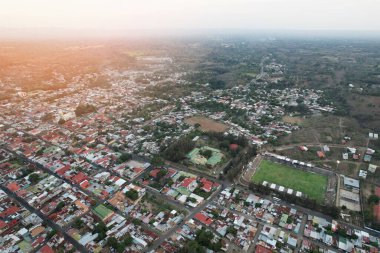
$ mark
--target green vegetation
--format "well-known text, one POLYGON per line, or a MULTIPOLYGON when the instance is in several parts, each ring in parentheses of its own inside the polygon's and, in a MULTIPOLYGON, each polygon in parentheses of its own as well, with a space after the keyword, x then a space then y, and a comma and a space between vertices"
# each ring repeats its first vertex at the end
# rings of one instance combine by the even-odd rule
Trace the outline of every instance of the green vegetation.
POLYGON ((191 151, 194 147, 195 145, 193 141, 189 138, 186 137, 179 140, 179 141, 172 144, 164 151, 163 156, 165 159, 170 160, 174 162, 178 162, 184 159, 185 158, 187 153, 191 151))
POLYGON ((97 108, 93 105, 87 104, 80 104, 76 107, 75 112, 76 116, 79 117, 85 114, 92 113, 92 112, 96 112, 97 108))
POLYGON ((214 166, 222 161, 223 157, 223 154, 219 151, 221 150, 216 149, 206 146, 203 147, 194 149, 189 153, 187 155, 191 162, 198 165, 205 165, 214 166))
POLYGON ((118 157, 117 163, 120 164, 129 160, 132 158, 132 155, 128 153, 122 153, 119 158, 118 157))
POLYGON ((152 159, 151 158, 151 163, 153 166, 160 167, 164 165, 164 160, 158 155, 154 155, 152 159))
POLYGON ((221 249, 222 245, 220 239, 216 242, 212 242, 214 238, 214 234, 210 231, 208 231, 203 228, 197 231, 196 232, 196 236, 195 240, 187 242, 185 246, 178 251, 178 252, 183 253, 202 253, 206 252, 206 248, 211 250, 215 252, 219 252, 221 249))
POLYGON ((65 206, 65 202, 62 201, 58 203, 55 209, 55 212, 60 212, 63 208, 65 206))
POLYGON ((72 226, 77 229, 81 229, 83 227, 84 223, 80 218, 76 218, 74 221, 72 226))
POLYGON ((35 184, 40 181, 40 179, 39 174, 35 173, 34 173, 30 175, 29 176, 29 181, 33 184, 35 184))
POLYGON ((98 237, 96 239, 97 241, 101 241, 102 240, 106 237, 106 233, 108 230, 108 229, 104 223, 105 222, 100 221, 99 223, 95 225, 94 232, 97 233, 98 233, 98 237))
POLYGON ((109 209, 105 206, 101 204, 96 207, 95 207, 93 211, 97 216, 103 220, 104 219, 112 213, 112 210, 109 209))
POLYGON ((131 189, 125 193, 126 197, 127 197, 133 201, 137 200, 139 196, 137 191, 133 189, 131 189))
POLYGON ((109 237, 106 242, 107 246, 111 247, 116 250, 116 252, 120 253, 125 252, 125 248, 133 244, 133 239, 128 233, 127 236, 120 242, 114 237, 109 237))
POLYGON ((306 194, 309 198, 317 200, 319 202, 323 202, 327 186, 327 177, 325 176, 303 171, 284 165, 265 160, 261 162, 261 163, 259 168, 253 176, 251 180, 255 183, 260 184, 265 181, 286 187, 306 194))

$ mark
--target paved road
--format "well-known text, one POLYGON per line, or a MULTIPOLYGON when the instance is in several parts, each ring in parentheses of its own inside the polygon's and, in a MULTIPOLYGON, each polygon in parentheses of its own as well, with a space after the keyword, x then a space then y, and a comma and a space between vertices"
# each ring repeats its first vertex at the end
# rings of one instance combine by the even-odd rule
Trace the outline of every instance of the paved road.
MULTIPOLYGON (((330 220, 331 222, 332 218, 332 217, 310 209, 294 204, 291 204, 283 200, 279 200, 281 201, 277 201, 279 204, 290 207, 290 208, 294 208, 306 214, 323 218, 329 221, 330 220)), ((339 220, 339 224, 359 230, 361 230, 367 232, 372 235, 378 237, 380 237, 380 233, 358 226, 355 225, 341 220, 339 220)), ((240 190, 250 192, 255 195, 269 200, 273 202, 276 202, 271 196, 264 196, 255 192, 251 191, 250 189, 243 185, 237 185, 234 187, 240 190)))
POLYGON ((66 240, 72 244, 78 251, 87 253, 88 252, 89 252, 86 248, 73 238, 66 233, 63 229, 54 222, 45 216, 40 210, 36 209, 30 205, 22 198, 18 196, 13 192, 9 190, 9 189, 2 185, 0 185, 0 189, 4 191, 7 195, 18 201, 21 205, 31 212, 36 214, 37 215, 45 222, 51 227, 62 234, 66 240))
POLYGON ((208 199, 198 206, 190 211, 190 212, 184 219, 184 220, 172 228, 161 235, 159 239, 154 242, 153 243, 150 247, 146 248, 143 252, 149 252, 157 248, 168 238, 172 235, 180 228, 185 224, 185 222, 193 218, 195 215, 197 213, 204 209, 224 188, 221 185, 218 190, 213 193, 208 199))
MULTIPOLYGON (((191 172, 205 177, 221 184, 221 187, 215 192, 207 200, 197 207, 192 209, 187 209, 189 213, 188 214, 183 221, 167 231, 161 234, 158 240, 154 241, 152 245, 144 250, 144 252, 148 252, 157 248, 168 238, 173 234, 187 221, 193 218, 195 214, 202 210, 225 188, 231 184, 226 181, 219 181, 207 174, 197 171, 191 170, 181 165, 170 162, 169 165, 176 169, 191 172)), ((110 172, 112 175, 120 177, 130 183, 139 179, 146 173, 150 171, 151 167, 147 169, 135 179, 131 180, 123 177, 111 170, 98 165, 90 161, 87 162, 102 170, 110 172)), ((160 197, 174 205, 179 206, 183 209, 185 207, 176 201, 162 194, 156 190, 147 187, 147 191, 153 195, 160 197)), ((316 215, 320 217, 326 217, 325 215, 311 211, 302 207, 291 205, 285 202, 281 203, 296 208, 299 210, 304 212, 304 213, 316 215)), ((298 245, 297 250, 299 249, 303 236, 304 226, 306 222, 306 218, 304 217, 302 226, 298 235, 298 245)), ((324 143, 302 143, 296 145, 316 146, 324 145, 324 143)), ((330 147, 344 148, 348 145, 325 143, 330 147)), ((290 146, 275 147, 275 149, 280 150, 294 148, 295 145, 288 145, 290 146)), ((45 168, 41 165, 37 166, 53 176, 58 176, 53 172, 45 168)), ((247 185, 240 181, 242 177, 239 177, 239 184, 243 186, 242 190, 247 190, 247 185)), ((368 230, 342 222, 340 223, 369 232, 368 230)), ((65 231, 56 224, 52 222, 53 226, 52 227, 56 226, 60 228, 58 231, 62 231, 65 236, 65 231)), ((66 234, 70 239, 68 241, 74 241, 73 246, 79 245, 76 241, 66 234)), ((257 238, 260 233, 259 230, 255 237, 253 246, 257 242, 257 238)), ((78 187, 77 185, 73 185, 70 181, 60 178, 74 187, 78 187)), ((85 249, 81 252, 88 252, 80 243, 78 249, 85 249)), ((143 161, 147 161, 147 159, 143 157, 133 157, 143 161)), ((264 224, 263 222, 259 222, 259 229, 261 229, 264 224)), ((91 192, 83 191, 93 196, 95 195, 91 192)), ((321 246, 326 247, 323 243, 320 243, 321 246)), ((50 143, 51 145, 58 146, 58 145, 50 143)), ((95 199, 99 200, 96 195, 95 199)), ((82 192, 83 189, 79 188, 82 192)), ((271 197, 265 197, 269 199, 271 197)), ((370 233, 373 234, 372 230, 370 233)), ((337 249, 330 247, 335 250, 337 249)), ((125 217, 122 213, 121 215, 125 217)))

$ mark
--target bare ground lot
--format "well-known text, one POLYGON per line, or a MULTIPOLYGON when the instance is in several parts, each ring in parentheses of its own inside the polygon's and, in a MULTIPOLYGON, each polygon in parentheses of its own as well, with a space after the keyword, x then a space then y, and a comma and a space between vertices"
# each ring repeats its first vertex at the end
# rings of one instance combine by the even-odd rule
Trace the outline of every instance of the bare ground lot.
POLYGON ((185 120, 186 123, 191 125, 200 124, 200 130, 208 132, 225 132, 228 128, 228 126, 224 124, 208 118, 200 116, 195 116, 185 120))
POLYGON ((304 121, 305 120, 301 117, 295 117, 287 116, 283 116, 282 119, 285 123, 295 124, 298 125, 302 125, 302 124, 304 121))
POLYGON ((356 120, 352 118, 343 117, 339 117, 332 115, 327 116, 314 116, 303 119, 301 129, 279 139, 280 145, 284 145, 302 143, 331 143, 340 144, 344 136, 347 135, 351 137, 351 141, 347 146, 366 146, 368 133, 368 129, 364 129, 360 126, 356 120))

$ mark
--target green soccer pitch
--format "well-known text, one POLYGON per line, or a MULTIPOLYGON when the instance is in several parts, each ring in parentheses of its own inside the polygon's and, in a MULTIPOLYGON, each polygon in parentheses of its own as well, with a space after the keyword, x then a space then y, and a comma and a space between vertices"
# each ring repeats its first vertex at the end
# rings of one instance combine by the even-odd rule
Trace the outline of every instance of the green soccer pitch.
POLYGON ((304 171, 281 164, 273 162, 267 160, 263 160, 255 173, 252 177, 252 181, 257 184, 261 184, 263 181, 267 181, 268 183, 272 183, 301 192, 305 194, 310 198, 315 200, 321 203, 324 199, 328 180, 327 176, 322 175, 304 171))

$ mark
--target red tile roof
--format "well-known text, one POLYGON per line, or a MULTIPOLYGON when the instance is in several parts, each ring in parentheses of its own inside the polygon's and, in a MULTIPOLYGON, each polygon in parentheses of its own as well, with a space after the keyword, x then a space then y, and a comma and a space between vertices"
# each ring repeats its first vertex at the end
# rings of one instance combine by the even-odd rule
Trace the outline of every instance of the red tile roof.
POLYGON ((80 172, 72 178, 72 182, 73 181, 77 184, 79 184, 83 181, 87 179, 88 179, 87 175, 83 174, 85 173, 80 172))
POLYGON ((35 247, 42 243, 44 240, 44 238, 40 236, 41 237, 39 237, 32 243, 32 247, 35 247))
POLYGON ((198 213, 193 217, 195 218, 201 222, 202 223, 206 225, 210 225, 213 221, 210 217, 207 216, 202 213, 198 213))
POLYGON ((0 169, 3 169, 7 167, 11 167, 11 164, 7 162, 5 163, 0 164, 0 169))
POLYGON ((54 251, 50 246, 46 245, 45 245, 40 249, 40 253, 54 253, 54 251))
POLYGON ((207 192, 210 192, 212 190, 213 182, 209 181, 205 178, 202 178, 200 181, 203 185, 202 189, 207 192))
POLYGON ((160 170, 161 169, 156 168, 158 169, 155 169, 150 172, 150 176, 154 177, 155 178, 156 178, 158 173, 160 170))
POLYGON ((11 191, 15 192, 19 190, 20 189, 19 185, 15 182, 11 182, 13 183, 9 183, 7 186, 7 188, 11 191))
POLYGON ((21 209, 17 206, 12 206, 10 207, 1 213, 0 212, 0 217, 6 217, 15 213, 19 211, 21 209))
POLYGON ((145 169, 141 168, 135 167, 137 168, 133 168, 133 171, 138 174, 139 173, 143 171, 145 169))
POLYGON ((55 171, 58 175, 62 175, 71 168, 69 167, 71 166, 67 165, 65 166, 60 168, 55 171))
POLYGON ((83 189, 84 189, 88 188, 90 184, 89 184, 88 180, 85 180, 81 182, 80 185, 83 189))
POLYGON ((7 223, 1 220, 0 221, 0 229, 1 229, 7 226, 7 223))
POLYGON ((229 145, 230 150, 234 150, 233 151, 237 150, 239 146, 236 144, 230 144, 230 147, 229 145))
POLYGON ((325 156, 324 152, 320 151, 317 151, 317 156, 320 158, 324 158, 325 156))
POLYGON ((255 253, 270 253, 273 252, 269 249, 268 249, 261 245, 257 245, 255 251, 255 253))
POLYGON ((186 178, 182 181, 181 186, 182 186, 187 188, 194 180, 195 182, 195 178, 186 178))

